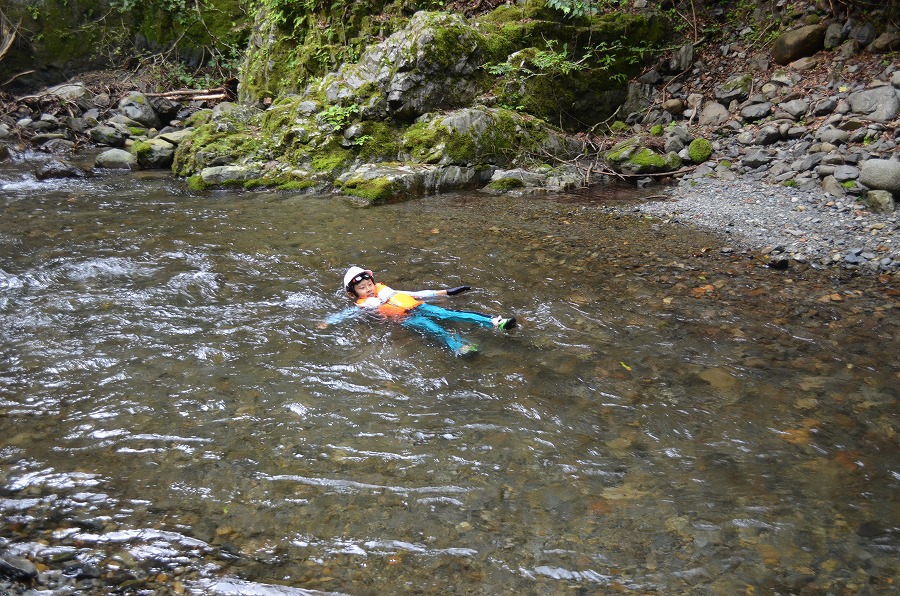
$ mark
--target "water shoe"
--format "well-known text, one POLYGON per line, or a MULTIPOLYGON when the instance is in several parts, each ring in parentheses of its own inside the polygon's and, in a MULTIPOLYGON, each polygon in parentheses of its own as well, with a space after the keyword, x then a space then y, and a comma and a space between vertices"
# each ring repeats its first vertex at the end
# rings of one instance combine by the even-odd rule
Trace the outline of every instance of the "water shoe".
POLYGON ((517 326, 517 323, 515 317, 510 317, 506 318, 499 316, 492 318, 492 323, 494 327, 501 329, 505 331, 509 330, 517 326))
POLYGON ((478 353, 478 347, 473 344, 466 344, 457 349, 455 353, 456 357, 462 357, 473 356, 478 353))

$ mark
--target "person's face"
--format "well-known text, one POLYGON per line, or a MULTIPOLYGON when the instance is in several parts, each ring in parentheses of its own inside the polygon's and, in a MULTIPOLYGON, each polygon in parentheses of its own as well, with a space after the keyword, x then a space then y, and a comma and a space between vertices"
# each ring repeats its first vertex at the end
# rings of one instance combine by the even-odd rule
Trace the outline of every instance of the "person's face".
POLYGON ((358 298, 365 298, 376 297, 377 295, 375 284, 371 278, 365 278, 352 287, 353 288, 358 298))

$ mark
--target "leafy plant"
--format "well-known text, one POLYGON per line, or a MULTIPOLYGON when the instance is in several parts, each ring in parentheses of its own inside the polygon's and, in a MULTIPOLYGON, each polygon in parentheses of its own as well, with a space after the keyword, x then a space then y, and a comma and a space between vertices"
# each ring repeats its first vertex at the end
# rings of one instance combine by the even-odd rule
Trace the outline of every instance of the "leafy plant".
POLYGON ((351 122, 352 115, 359 113, 359 106, 355 104, 344 107, 345 106, 332 105, 319 112, 318 117, 328 123, 337 131, 345 129, 351 122))

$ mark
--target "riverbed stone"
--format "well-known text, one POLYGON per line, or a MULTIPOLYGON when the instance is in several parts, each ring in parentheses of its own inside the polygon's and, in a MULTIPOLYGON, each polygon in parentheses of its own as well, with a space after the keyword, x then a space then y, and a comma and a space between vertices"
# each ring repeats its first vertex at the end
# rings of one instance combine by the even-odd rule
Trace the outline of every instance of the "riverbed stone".
POLYGON ((35 171, 35 175, 38 180, 42 180, 68 178, 82 178, 87 176, 87 172, 76 165, 65 160, 57 159, 52 159, 44 164, 35 171))
POLYGON ((720 103, 716 102, 707 102, 702 109, 698 121, 701 126, 720 126, 726 123, 731 117, 728 109, 720 103))
POLYGON ((896 210, 896 201, 893 194, 884 190, 869 190, 866 194, 866 204, 873 212, 880 213, 891 213, 896 210))
POLYGON ((824 43, 827 27, 819 23, 784 33, 775 42, 772 48, 772 58, 777 64, 786 65, 804 57, 810 56, 824 48, 824 43))
POLYGON ((859 176, 859 169, 853 166, 847 165, 839 165, 836 166, 833 174, 836 180, 840 182, 846 182, 852 180, 856 180, 859 176))
POLYGON ((804 116, 809 109, 809 102, 802 99, 796 99, 778 104, 779 109, 784 111, 791 115, 794 119, 798 119, 804 116))
POLYGON ((120 112, 129 118, 140 123, 148 128, 159 128, 161 125, 161 121, 151 105, 149 100, 145 94, 136 91, 129 93, 121 99, 118 105, 120 112))
POLYGON ((822 190, 827 193, 835 197, 843 197, 847 195, 845 187, 832 175, 828 175, 823 178, 822 183, 822 190))
POLYGON ((36 566, 30 561, 23 557, 14 556, 9 554, 3 554, 0 558, 0 577, 8 577, 15 581, 30 581, 38 578, 38 571, 36 566))
POLYGON ((236 184, 259 177, 261 170, 258 166, 252 165, 222 165, 203 168, 199 176, 206 185, 231 185, 236 184))
POLYGON ((128 135, 116 127, 108 125, 102 124, 89 130, 88 134, 92 142, 98 145, 104 146, 119 147, 123 146, 128 135))
POLYGON ((749 150, 742 160, 743 165, 752 169, 758 168, 758 167, 770 164, 775 159, 763 149, 756 148, 749 150))
POLYGON ((734 100, 742 101, 748 98, 753 84, 753 77, 748 74, 740 74, 730 78, 723 84, 715 88, 714 92, 716 99, 725 102, 730 102, 734 100))
MULTIPOLYGON (((824 144, 828 144, 834 146, 846 143, 850 136, 848 132, 846 131, 831 127, 826 127, 818 130, 815 137, 824 144)), ((824 146, 822 150, 827 150, 824 146)))
POLYGON ((770 115, 772 111, 772 104, 768 102, 764 102, 762 103, 752 104, 743 108, 741 111, 742 118, 747 122, 754 122, 770 115))
POLYGON ((137 157, 128 151, 123 149, 113 148, 100 153, 96 158, 94 164, 94 169, 125 169, 132 170, 138 168, 138 162, 137 157))
POLYGON ((852 111, 866 116, 877 122, 890 122, 900 114, 900 92, 889 85, 879 87, 851 93, 847 98, 852 111))
POLYGON ((860 169, 859 182, 871 189, 886 190, 896 196, 900 196, 900 161, 883 159, 872 159, 861 162, 860 169))
POLYGON ((146 141, 136 143, 132 146, 131 151, 135 155, 140 166, 145 169, 153 169, 168 168, 172 165, 176 146, 164 139, 154 138, 146 141))
POLYGON ((68 82, 53 86, 47 89, 46 94, 55 96, 65 101, 73 103, 77 105, 82 112, 95 106, 94 101, 96 96, 84 83, 78 82, 68 82))

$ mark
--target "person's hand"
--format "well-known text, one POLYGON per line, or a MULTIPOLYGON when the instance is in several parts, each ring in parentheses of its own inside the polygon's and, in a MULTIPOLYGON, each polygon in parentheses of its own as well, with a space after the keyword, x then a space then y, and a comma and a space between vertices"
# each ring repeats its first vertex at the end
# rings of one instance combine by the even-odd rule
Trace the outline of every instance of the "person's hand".
POLYGON ((456 287, 447 289, 446 291, 448 296, 453 296, 467 291, 471 289, 470 286, 464 285, 456 287))

